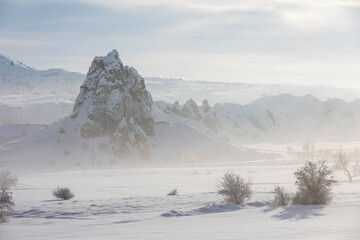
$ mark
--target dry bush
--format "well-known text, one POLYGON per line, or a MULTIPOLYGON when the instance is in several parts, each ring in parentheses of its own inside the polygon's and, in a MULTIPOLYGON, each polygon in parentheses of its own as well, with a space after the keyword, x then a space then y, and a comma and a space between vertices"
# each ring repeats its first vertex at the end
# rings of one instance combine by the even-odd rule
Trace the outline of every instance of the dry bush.
POLYGON ((175 188, 173 189, 166 195, 171 196, 178 195, 178 190, 175 188))
POLYGON ((57 189, 53 190, 53 196, 58 199, 61 200, 68 200, 74 197, 74 195, 70 190, 69 188, 62 188, 58 187, 57 189))
POLYGON ((224 175, 219 181, 217 185, 217 193, 224 196, 226 202, 236 204, 240 204, 244 203, 244 201, 251 198, 252 194, 252 189, 251 191, 252 184, 252 180, 250 179, 245 179, 235 172, 230 171, 224 174, 224 175))
POLYGON ((273 202, 272 200, 272 205, 276 207, 285 206, 291 204, 293 197, 293 193, 286 191, 285 187, 277 186, 274 188, 275 196, 273 202))
POLYGON ((15 187, 17 183, 17 178, 11 174, 8 170, 2 170, 0 173, 0 190, 2 191, 9 190, 13 187, 15 187))
POLYGON ((11 188, 16 186, 17 182, 17 178, 13 176, 12 176, 10 172, 6 170, 4 170, 0 172, 0 222, 6 222, 7 220, 6 213, 13 210, 13 206, 15 206, 14 200, 12 196, 12 192, 10 190, 11 188))
POLYGON ((297 205, 316 205, 327 204, 331 201, 332 197, 332 186, 337 182, 333 178, 332 174, 333 172, 330 168, 325 165, 325 161, 315 162, 307 161, 304 167, 301 168, 294 173, 296 178, 297 191, 293 199, 293 203, 297 205))

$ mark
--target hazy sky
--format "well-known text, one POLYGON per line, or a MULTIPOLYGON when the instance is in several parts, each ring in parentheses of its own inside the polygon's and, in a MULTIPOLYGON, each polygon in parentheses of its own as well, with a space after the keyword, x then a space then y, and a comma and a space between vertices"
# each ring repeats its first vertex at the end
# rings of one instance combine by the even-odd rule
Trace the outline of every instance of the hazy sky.
POLYGON ((54 67, 86 73, 94 55, 104 55, 112 49, 117 49, 124 63, 133 66, 144 76, 157 76, 201 80, 273 83, 322 84, 360 87, 360 0, 280 0, 276 1, 268 0, 124 0, 14 0, 8 1, 0 0, 0 53, 7 55, 39 69, 54 67))

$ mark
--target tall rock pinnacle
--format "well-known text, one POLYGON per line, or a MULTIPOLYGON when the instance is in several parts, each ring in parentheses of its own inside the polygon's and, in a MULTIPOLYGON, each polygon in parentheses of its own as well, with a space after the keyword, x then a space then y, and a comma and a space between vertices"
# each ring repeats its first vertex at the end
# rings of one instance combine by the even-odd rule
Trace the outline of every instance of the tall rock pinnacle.
POLYGON ((147 155, 148 148, 146 142, 146 137, 154 135, 154 122, 151 111, 152 103, 151 95, 146 89, 144 80, 137 72, 134 68, 123 65, 116 50, 112 50, 106 57, 95 57, 90 67, 85 81, 82 86, 74 106, 73 112, 71 117, 77 121, 81 128, 81 136, 84 138, 92 138, 104 136, 109 136, 113 138, 113 150, 116 155, 123 158, 130 156, 137 152, 142 156, 147 155))

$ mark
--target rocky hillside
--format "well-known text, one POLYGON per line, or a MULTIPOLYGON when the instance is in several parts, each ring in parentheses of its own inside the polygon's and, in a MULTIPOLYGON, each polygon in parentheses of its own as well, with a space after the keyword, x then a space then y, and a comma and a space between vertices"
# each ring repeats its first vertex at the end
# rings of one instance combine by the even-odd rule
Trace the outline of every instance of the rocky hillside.
POLYGON ((156 102, 154 108, 154 117, 156 121, 167 122, 183 122, 190 126, 194 127, 209 135, 230 143, 237 144, 243 144, 265 142, 281 143, 311 141, 354 141, 359 140, 360 132, 360 100, 349 102, 339 99, 330 99, 324 102, 310 95, 302 97, 296 97, 289 94, 283 94, 278 96, 264 97, 245 105, 229 103, 221 104, 216 104, 210 108, 208 101, 204 100, 202 105, 198 105, 191 99, 187 101, 184 105, 180 105, 177 101, 173 104, 169 104, 164 102, 156 102))

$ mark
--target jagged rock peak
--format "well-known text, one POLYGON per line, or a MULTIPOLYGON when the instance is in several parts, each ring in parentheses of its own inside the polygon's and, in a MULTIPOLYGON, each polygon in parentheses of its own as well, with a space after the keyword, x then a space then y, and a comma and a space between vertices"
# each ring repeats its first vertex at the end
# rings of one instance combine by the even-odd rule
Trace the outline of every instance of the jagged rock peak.
POLYGON ((187 100, 181 110, 181 115, 182 115, 188 118, 192 118, 198 121, 199 120, 201 119, 201 115, 199 114, 199 110, 197 105, 195 101, 192 99, 188 99, 190 100, 187 100))
POLYGON ((202 103, 202 107, 201 107, 203 112, 206 113, 208 113, 210 109, 208 101, 205 99, 204 99, 202 103))
POLYGON ((137 72, 134 68, 123 65, 116 50, 113 50, 104 57, 95 57, 90 67, 84 83, 76 100, 72 116, 81 126, 81 137, 88 138, 98 137, 106 135, 112 137, 114 141, 113 149, 116 154, 123 157, 130 155, 134 150, 138 150, 142 151, 146 149, 146 137, 154 135, 154 122, 151 109, 153 102, 150 94, 146 89, 144 80, 137 72))

